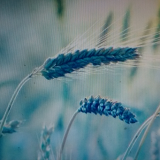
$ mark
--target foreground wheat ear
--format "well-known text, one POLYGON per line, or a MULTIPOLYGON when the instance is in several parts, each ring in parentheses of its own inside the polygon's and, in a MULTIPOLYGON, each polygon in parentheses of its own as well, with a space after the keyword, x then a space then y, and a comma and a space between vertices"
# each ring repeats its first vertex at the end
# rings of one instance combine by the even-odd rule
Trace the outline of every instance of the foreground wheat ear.
POLYGON ((80 101, 80 106, 76 112, 73 115, 70 121, 63 138, 62 143, 58 157, 58 160, 61 160, 62 153, 68 133, 75 118, 77 114, 81 112, 82 113, 92 113, 96 114, 109 116, 110 115, 115 118, 118 116, 119 116, 119 119, 129 124, 132 123, 136 123, 137 121, 136 117, 135 116, 129 109, 130 108, 124 108, 122 104, 120 102, 109 100, 111 99, 106 98, 102 98, 99 96, 95 97, 91 96, 89 98, 85 98, 85 99, 80 101))
POLYGON ((80 51, 78 50, 73 53, 61 54, 60 53, 57 57, 49 58, 45 61, 43 69, 41 71, 42 75, 47 79, 49 80, 52 79, 65 76, 65 74, 70 73, 71 73, 85 67, 89 64, 91 64, 95 66, 99 66, 102 64, 108 65, 109 64, 112 62, 112 63, 121 62, 128 60, 139 58, 139 54, 137 52, 137 48, 132 48, 126 47, 122 48, 118 48, 108 47, 110 48, 105 48, 93 49, 87 50, 87 49, 80 51))
POLYGON ((88 50, 87 49, 80 51, 78 50, 73 53, 59 54, 57 57, 49 58, 43 63, 43 65, 35 69, 27 76, 23 79, 17 87, 10 100, 5 112, 1 121, 0 128, 0 136, 2 136, 2 130, 5 122, 10 112, 14 102, 20 90, 25 83, 30 79, 38 75, 43 75, 46 79, 50 80, 55 78, 64 77, 66 73, 71 73, 85 67, 90 64, 92 64, 95 66, 101 66, 102 64, 107 65, 111 63, 122 62, 129 60, 134 60, 140 57, 137 51, 137 48, 132 48, 128 47, 118 48, 109 47, 109 48, 96 48, 88 50))

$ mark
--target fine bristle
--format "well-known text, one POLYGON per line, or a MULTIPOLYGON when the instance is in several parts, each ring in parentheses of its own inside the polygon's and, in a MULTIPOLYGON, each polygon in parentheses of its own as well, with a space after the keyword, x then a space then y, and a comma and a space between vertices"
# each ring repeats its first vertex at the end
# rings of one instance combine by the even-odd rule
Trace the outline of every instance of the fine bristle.
POLYGON ((80 112, 87 113, 91 113, 103 115, 109 116, 110 115, 115 118, 116 118, 118 115, 120 120, 124 121, 129 124, 132 123, 136 123, 137 121, 134 114, 127 108, 124 108, 122 104, 116 101, 115 102, 111 100, 104 98, 106 99, 99 97, 101 96, 95 97, 91 96, 90 98, 86 98, 80 102, 80 107, 78 111, 80 112))
POLYGON ((80 51, 78 50, 73 53, 61 54, 54 58, 49 58, 45 61, 43 69, 41 71, 42 75, 48 80, 65 76, 65 74, 70 73, 71 73, 85 67, 90 64, 91 64, 94 66, 99 66, 103 64, 106 65, 110 64, 112 61, 112 63, 123 62, 129 60, 135 59, 139 57, 139 55, 137 52, 137 48, 123 47, 125 48, 116 48, 110 47, 108 48, 104 48, 87 50, 87 49, 80 51))

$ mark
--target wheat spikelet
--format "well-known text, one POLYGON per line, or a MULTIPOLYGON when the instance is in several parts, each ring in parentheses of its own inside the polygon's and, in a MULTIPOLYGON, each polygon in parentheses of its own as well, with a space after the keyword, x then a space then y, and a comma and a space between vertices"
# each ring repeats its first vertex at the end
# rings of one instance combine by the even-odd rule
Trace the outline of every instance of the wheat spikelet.
POLYGON ((110 47, 108 48, 104 48, 87 50, 87 49, 80 51, 78 50, 73 53, 61 54, 54 58, 49 58, 45 61, 43 66, 44 66, 41 72, 44 77, 49 80, 52 79, 65 76, 65 74, 70 73, 71 73, 85 67, 89 64, 91 64, 95 66, 98 66, 102 64, 108 65, 109 64, 112 62, 113 63, 119 62, 123 62, 127 60, 135 59, 139 57, 139 55, 137 52, 137 48, 131 48, 127 47, 121 48, 116 48, 110 47))
POLYGON ((120 120, 124 121, 129 124, 130 123, 136 123, 137 121, 134 114, 127 108, 124 108, 121 103, 120 103, 116 101, 115 102, 105 98, 106 99, 99 97, 101 96, 95 97, 91 96, 90 98, 86 98, 80 102, 80 106, 81 106, 78 111, 80 112, 87 113, 92 113, 109 116, 110 115, 115 118, 116 118, 118 115, 120 120))

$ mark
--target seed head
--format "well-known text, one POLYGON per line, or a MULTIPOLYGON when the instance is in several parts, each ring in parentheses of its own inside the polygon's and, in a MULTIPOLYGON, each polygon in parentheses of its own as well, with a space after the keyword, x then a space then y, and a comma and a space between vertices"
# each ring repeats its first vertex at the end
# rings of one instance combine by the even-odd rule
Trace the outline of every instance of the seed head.
POLYGON ((89 99, 85 98, 85 99, 80 101, 80 107, 78 111, 80 112, 87 113, 91 113, 103 115, 109 116, 110 115, 115 118, 116 118, 118 115, 120 120, 124 121, 129 124, 132 123, 136 123, 137 121, 134 114, 127 108, 124 108, 122 104, 119 102, 110 100, 106 98, 105 99, 100 97, 101 96, 95 97, 91 96, 89 99))
POLYGON ((130 59, 131 60, 136 59, 140 56, 139 55, 137 52, 137 48, 123 47, 125 48, 116 48, 111 47, 107 48, 100 48, 98 49, 94 48, 89 50, 85 49, 81 51, 78 50, 73 53, 61 54, 60 53, 57 57, 49 58, 45 61, 43 65, 43 69, 41 70, 41 74, 48 80, 56 78, 63 77, 68 73, 71 73, 85 67, 90 64, 91 64, 94 66, 101 66, 102 64, 107 65, 111 63, 123 62, 130 59))

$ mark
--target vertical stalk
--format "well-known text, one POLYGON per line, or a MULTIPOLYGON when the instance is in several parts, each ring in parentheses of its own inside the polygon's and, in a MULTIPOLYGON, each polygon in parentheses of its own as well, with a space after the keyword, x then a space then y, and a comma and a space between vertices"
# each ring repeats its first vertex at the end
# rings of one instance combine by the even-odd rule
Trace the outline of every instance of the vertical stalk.
POLYGON ((79 113, 78 110, 73 114, 73 115, 69 123, 63 138, 60 150, 58 156, 57 160, 61 160, 61 158, 63 150, 67 137, 72 124, 77 114, 79 113))
POLYGON ((122 159, 120 160, 125 160, 130 152, 133 146, 141 133, 147 126, 151 120, 153 116, 153 115, 147 119, 140 127, 134 136, 127 149, 124 154, 122 159))
POLYGON ((0 128, 0 136, 1 138, 3 134, 2 133, 3 127, 6 120, 10 112, 14 102, 20 90, 24 84, 34 76, 39 75, 36 73, 39 73, 44 66, 44 63, 43 65, 37 68, 36 68, 28 75, 20 82, 13 94, 9 102, 5 112, 1 121, 0 128))
POLYGON ((27 75, 19 84, 13 94, 10 100, 5 112, 1 121, 0 128, 0 138, 2 136, 2 132, 4 124, 10 112, 14 102, 20 90, 25 83, 30 79, 31 79, 31 78, 33 74, 32 73, 28 75, 27 75))

